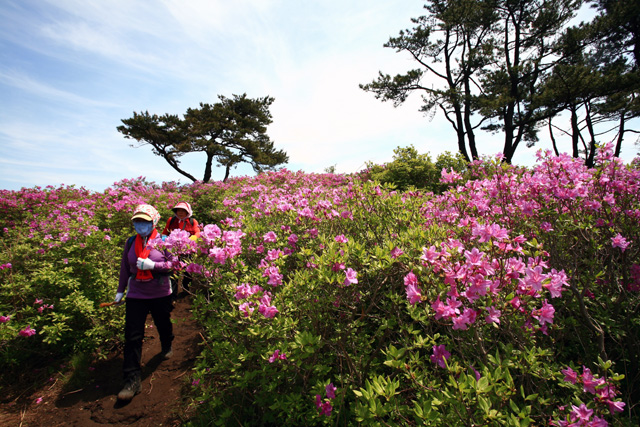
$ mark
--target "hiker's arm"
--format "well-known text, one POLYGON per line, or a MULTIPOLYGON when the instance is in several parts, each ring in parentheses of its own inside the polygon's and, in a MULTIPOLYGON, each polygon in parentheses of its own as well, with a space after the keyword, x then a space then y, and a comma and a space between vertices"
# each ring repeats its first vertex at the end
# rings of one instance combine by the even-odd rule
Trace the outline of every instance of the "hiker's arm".
POLYGON ((132 274, 130 264, 128 258, 128 251, 124 250, 122 255, 120 271, 119 278, 119 283, 117 291, 119 293, 124 293, 127 286, 130 275, 132 274))
POLYGON ((191 235, 196 237, 195 238, 195 239, 199 239, 200 237, 200 228, 197 220, 195 218, 194 221, 194 233, 191 235))

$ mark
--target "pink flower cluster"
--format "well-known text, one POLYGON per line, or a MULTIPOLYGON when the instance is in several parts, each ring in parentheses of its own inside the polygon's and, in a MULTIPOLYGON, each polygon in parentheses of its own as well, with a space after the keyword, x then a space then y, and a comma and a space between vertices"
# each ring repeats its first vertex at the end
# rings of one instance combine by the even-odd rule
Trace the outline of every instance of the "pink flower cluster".
POLYGON ((583 386, 583 391, 595 395, 595 401, 606 404, 612 414, 623 411, 625 403, 621 401, 614 401, 619 392, 613 384, 608 383, 605 378, 597 378, 591 373, 590 369, 583 366, 583 371, 580 375, 570 367, 560 371, 564 376, 564 380, 573 384, 579 384, 583 386))
POLYGON ((37 299, 34 301, 34 305, 38 305, 37 311, 40 313, 43 313, 45 309, 53 309, 54 307, 54 305, 50 305, 44 304, 42 299, 37 299))
POLYGON ((430 357, 431 362, 437 365, 442 368, 446 368, 445 360, 449 359, 451 355, 446 349, 445 345, 436 345, 438 346, 433 346, 432 350, 432 354, 430 357))
POLYGON ((412 271, 405 276, 404 281, 405 289, 409 302, 413 305, 421 301, 422 297, 420 288, 418 286, 418 281, 416 276, 412 271))
POLYGON ((30 326, 28 326, 22 330, 19 331, 19 335, 23 337, 28 337, 32 336, 36 334, 36 330, 34 329, 29 325, 30 326))
POLYGON ((274 353, 268 358, 269 363, 273 363, 277 360, 286 360, 287 358, 285 353, 283 352, 281 353, 279 349, 278 349, 274 351, 274 353))
POLYGON ((251 285, 244 283, 236 287, 236 291, 235 298, 239 301, 241 301, 249 299, 249 301, 245 301, 240 304, 239 309, 242 313, 244 317, 250 317, 255 309, 256 305, 258 308, 258 312, 267 318, 272 318, 279 312, 275 306, 271 304, 271 295, 269 292, 265 292, 259 285, 251 285))
MULTIPOLYGON (((500 318, 507 309, 525 316, 528 328, 533 329, 530 318, 536 319, 542 332, 546 332, 547 324, 552 324, 555 309, 545 298, 540 307, 527 309, 526 304, 535 304, 547 291, 550 298, 560 297, 567 280, 565 273, 554 270, 546 271, 548 265, 540 258, 530 258, 526 261, 519 255, 522 250, 520 245, 527 240, 520 236, 510 240, 508 230, 495 224, 481 225, 477 224, 471 227, 471 243, 475 239, 489 253, 473 247, 469 250, 462 241, 453 239, 443 242, 438 249, 435 245, 423 249, 421 262, 432 274, 441 277, 448 290, 444 301, 438 296, 431 304, 436 320, 447 319, 451 321, 453 329, 465 330, 475 323, 478 316, 483 315, 486 322, 500 324, 500 318), (508 302, 501 297, 515 291, 516 297, 508 302)), ((422 300, 417 283, 417 279, 413 273, 409 273, 405 278, 407 297, 412 305, 422 300)))
POLYGON ((326 397, 324 400, 320 394, 316 394, 316 406, 318 410, 320 415, 329 416, 331 415, 333 407, 330 400, 335 399, 335 393, 337 389, 333 384, 334 383, 329 383, 325 388, 325 393, 326 397))

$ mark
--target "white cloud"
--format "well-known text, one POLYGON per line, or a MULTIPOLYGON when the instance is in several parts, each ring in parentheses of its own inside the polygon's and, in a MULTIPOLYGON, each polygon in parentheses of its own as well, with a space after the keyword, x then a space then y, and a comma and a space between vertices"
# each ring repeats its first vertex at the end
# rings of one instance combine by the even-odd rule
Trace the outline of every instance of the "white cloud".
POLYGON ((110 102, 104 102, 99 100, 91 99, 63 90, 57 88, 33 78, 23 73, 0 69, 0 84, 4 84, 12 87, 24 93, 36 95, 40 98, 48 99, 51 102, 60 102, 69 103, 86 107, 94 107, 109 108, 117 106, 110 102))
MULTIPOLYGON (((334 164, 339 172, 353 172, 369 161, 380 162, 390 161, 395 147, 413 145, 421 152, 456 151, 455 134, 439 112, 431 122, 418 111, 421 99, 413 94, 404 106, 396 108, 359 89, 358 84, 374 81, 379 70, 393 75, 416 66, 410 58, 383 47, 389 37, 412 25, 409 19, 422 13, 422 3, 403 0, 327 0, 310 2, 287 0, 111 0, 107 2, 79 0, 7 0, 0 3, 0 43, 3 47, 3 62, 0 68, 0 188, 67 183, 102 189, 119 180, 142 175, 153 181, 187 181, 146 147, 135 149, 115 128, 134 111, 180 114, 201 102, 216 103, 218 95, 246 94, 252 97, 275 96, 271 110, 274 120, 268 131, 278 149, 283 149, 290 155, 289 169, 319 172, 334 164)), ((501 136, 484 136, 478 146, 483 155, 501 151, 501 136)), ((185 168, 199 178, 202 174, 204 158, 194 153, 183 158, 185 168)), ((516 153, 532 159, 532 151, 522 147, 516 153)), ((250 168, 240 167, 233 174, 252 174, 250 168)), ((223 171, 216 168, 213 179, 221 179, 223 171)))

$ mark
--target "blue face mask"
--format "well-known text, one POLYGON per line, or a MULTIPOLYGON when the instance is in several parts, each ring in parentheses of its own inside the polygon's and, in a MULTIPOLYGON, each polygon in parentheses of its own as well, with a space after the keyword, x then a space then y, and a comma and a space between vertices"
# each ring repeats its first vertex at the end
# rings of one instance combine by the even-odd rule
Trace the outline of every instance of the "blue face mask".
POLYGON ((152 222, 144 221, 146 222, 134 222, 133 224, 136 232, 143 237, 148 237, 151 233, 154 227, 153 226, 152 222))

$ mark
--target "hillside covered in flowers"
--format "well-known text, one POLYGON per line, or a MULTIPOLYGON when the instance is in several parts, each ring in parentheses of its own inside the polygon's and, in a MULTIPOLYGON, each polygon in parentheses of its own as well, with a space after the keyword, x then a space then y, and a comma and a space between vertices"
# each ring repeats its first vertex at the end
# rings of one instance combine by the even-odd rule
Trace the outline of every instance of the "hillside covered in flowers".
POLYGON ((79 353, 101 355, 120 345, 123 319, 99 308, 99 303, 113 300, 123 243, 133 233, 129 218, 137 203, 154 204, 166 221, 178 200, 189 200, 202 227, 202 239, 194 241, 178 230, 155 246, 181 256, 180 269, 194 276, 193 312, 203 329, 204 345, 190 379, 188 403, 193 409, 193 425, 276 425, 537 425, 578 426, 637 425, 640 417, 640 168, 638 163, 625 165, 605 148, 591 170, 572 158, 541 153, 534 168, 511 167, 497 159, 473 163, 464 171, 442 170, 440 185, 446 189, 438 194, 411 188, 403 192, 369 179, 366 172, 354 175, 312 174, 284 170, 208 184, 149 183, 142 178, 120 182, 100 193, 67 186, 0 191, 0 361, 5 368, 2 381, 12 381, 30 367, 46 365, 79 353))

